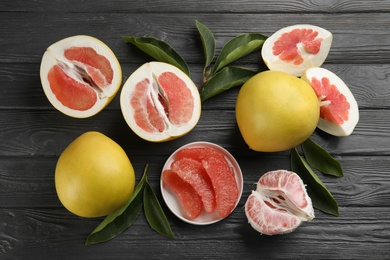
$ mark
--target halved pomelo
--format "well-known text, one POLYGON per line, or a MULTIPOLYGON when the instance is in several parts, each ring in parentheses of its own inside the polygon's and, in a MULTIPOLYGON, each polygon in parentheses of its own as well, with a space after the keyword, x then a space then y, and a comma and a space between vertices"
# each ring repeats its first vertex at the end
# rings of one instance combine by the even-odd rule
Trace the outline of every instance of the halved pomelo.
POLYGON ((269 69, 281 71, 297 76, 301 76, 304 71, 309 68, 321 66, 325 60, 329 52, 331 45, 333 36, 329 31, 317 26, 306 24, 299 24, 282 28, 267 38, 262 47, 261 53, 263 60, 269 69))
POLYGON ((294 231, 302 222, 314 219, 314 211, 311 199, 308 195, 304 184, 300 177, 294 172, 283 170, 269 171, 259 179, 256 190, 249 196, 245 204, 245 213, 248 221, 254 229, 263 234, 270 235, 288 233, 294 231))
POLYGON ((173 162, 171 166, 171 170, 175 172, 178 176, 191 185, 199 195, 201 197, 204 208, 207 213, 213 213, 215 209, 216 205, 215 197, 214 192, 211 181, 206 171, 201 163, 197 161, 190 158, 182 158, 173 162))
POLYGON ((203 209, 203 205, 201 199, 201 198, 192 186, 192 185, 184 181, 181 177, 171 170, 165 170, 162 174, 162 180, 165 185, 177 196, 180 202, 182 209, 186 215, 188 219, 194 219, 198 217, 201 213, 203 209))
POLYGON ((127 80, 122 88, 120 100, 121 108, 124 118, 131 129, 140 137, 146 140, 154 142, 159 142, 171 140, 184 135, 194 128, 199 120, 201 112, 201 104, 199 92, 196 86, 190 78, 182 71, 176 67, 167 63, 159 62, 151 62, 143 65, 134 72, 127 80))
POLYGON ((309 83, 313 88, 320 101, 320 118, 318 124, 318 128, 330 134, 337 136, 347 136, 352 133, 359 120, 359 112, 358 105, 352 93, 346 84, 335 74, 327 69, 317 67, 306 70, 301 79, 309 83))
POLYGON ((121 67, 115 55, 109 47, 101 41, 93 37, 84 35, 78 35, 63 39, 49 46, 41 59, 40 76, 43 89, 49 101, 56 109, 69 116, 79 118, 84 118, 92 116, 96 114, 109 104, 119 89, 122 81, 122 72, 121 67))

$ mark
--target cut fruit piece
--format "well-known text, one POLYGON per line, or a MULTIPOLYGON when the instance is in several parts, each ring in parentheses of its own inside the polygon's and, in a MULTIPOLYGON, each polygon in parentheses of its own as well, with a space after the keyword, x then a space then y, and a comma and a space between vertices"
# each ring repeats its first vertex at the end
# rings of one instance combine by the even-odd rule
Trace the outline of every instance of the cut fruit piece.
POLYGON ((333 35, 328 31, 320 27, 307 24, 299 24, 280 29, 268 38, 263 44, 261 53, 263 60, 269 69, 281 71, 297 76, 301 76, 306 69, 313 67, 321 66, 325 60, 329 52, 332 42, 333 35))
POLYGON ((207 173, 203 167, 202 163, 192 159, 188 158, 183 158, 172 162, 171 168, 182 180, 190 184, 200 196, 202 200, 205 211, 210 214, 214 212, 216 205, 215 199, 214 192, 211 181, 207 173))
POLYGON ((201 213, 203 209, 202 201, 198 194, 190 184, 182 180, 176 173, 171 170, 165 170, 162 174, 162 180, 165 185, 177 196, 180 202, 182 208, 188 219, 194 219, 198 217, 201 213))
POLYGON ((306 70, 301 79, 305 81, 311 85, 320 101, 320 118, 317 127, 322 130, 332 135, 339 136, 347 136, 352 133, 359 120, 359 112, 358 105, 352 93, 346 84, 334 73, 326 69, 317 67, 306 70))
POLYGON ((134 72, 126 81, 121 92, 120 102, 122 113, 128 125, 138 136, 146 140, 154 142, 159 142, 171 140, 177 138, 186 134, 193 129, 199 120, 201 112, 201 107, 200 96, 197 88, 191 79, 183 72, 175 66, 161 62, 151 62, 143 65, 134 72))
POLYGON ((248 221, 254 229, 263 234, 271 235, 288 233, 294 231, 302 222, 314 219, 314 211, 311 199, 308 195, 304 184, 300 177, 294 172, 283 170, 276 171, 271 171, 263 175, 259 180, 257 184, 257 188, 248 198, 245 205, 245 213, 248 221))
POLYGON ((122 71, 119 63, 115 55, 109 47, 101 41, 93 37, 84 35, 78 35, 63 39, 55 43, 48 47, 42 58, 40 69, 40 76, 43 89, 49 101, 56 109, 69 116, 79 118, 86 118, 95 115, 108 105, 119 90, 122 80, 122 71))

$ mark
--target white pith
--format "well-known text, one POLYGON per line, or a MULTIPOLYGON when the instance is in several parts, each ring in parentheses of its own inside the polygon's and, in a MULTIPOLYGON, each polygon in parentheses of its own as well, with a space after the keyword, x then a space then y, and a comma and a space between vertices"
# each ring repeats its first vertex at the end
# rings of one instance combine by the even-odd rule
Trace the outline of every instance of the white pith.
POLYGON ((131 75, 126 81, 121 91, 120 102, 122 113, 129 127, 140 137, 148 141, 157 142, 165 141, 176 138, 185 134, 195 127, 200 117, 201 111, 201 105, 200 96, 197 87, 189 77, 183 71, 172 65, 161 62, 150 62, 144 64, 135 71, 131 75), (186 86, 190 89, 194 103, 194 107, 192 117, 187 124, 179 125, 173 125, 165 113, 164 108, 158 99, 159 92, 161 96, 166 99, 163 89, 158 84, 157 79, 163 72, 172 72, 185 82, 186 86), (130 104, 130 100, 134 93, 136 84, 147 78, 150 82, 147 96, 151 97, 152 102, 165 122, 166 129, 162 132, 157 132, 149 133, 138 126, 134 118, 134 110, 130 104))
MULTIPOLYGON (((302 79, 311 84, 311 82, 314 77, 320 80, 324 77, 328 78, 330 80, 330 84, 336 86, 339 92, 345 96, 350 105, 348 116, 348 120, 343 123, 344 124, 339 125, 322 118, 320 118, 317 127, 322 130, 332 135, 337 136, 347 136, 351 134, 356 126, 359 120, 359 111, 357 102, 352 93, 348 87, 343 80, 339 78, 336 74, 324 68, 320 68, 310 68, 303 74, 302 79)), ((326 101, 321 101, 321 106, 325 106, 331 103, 331 99, 326 101)), ((326 97, 321 97, 320 100, 322 100, 326 97)))
POLYGON ((265 63, 270 70, 276 70, 285 72, 291 74, 295 76, 301 76, 306 69, 313 67, 317 67, 322 65, 328 55, 332 42, 333 37, 330 32, 320 27, 312 25, 306 24, 299 24, 297 25, 289 26, 281 29, 276 32, 266 39, 262 47, 261 55, 265 63), (318 32, 317 38, 322 38, 321 46, 320 51, 316 54, 312 54, 306 51, 303 45, 300 42, 297 46, 304 60, 303 64, 295 65, 282 60, 277 56, 273 55, 272 49, 275 41, 279 39, 282 34, 289 32, 295 29, 311 29, 318 32))
POLYGON ((41 82, 45 93, 49 101, 55 108, 63 113, 72 117, 83 118, 89 117, 94 115, 101 111, 111 100, 118 90, 122 80, 122 71, 119 63, 115 55, 107 45, 94 37, 83 35, 77 35, 58 41, 47 48, 41 60, 40 73, 41 82), (113 78, 111 83, 104 89, 92 86, 91 87, 96 93, 98 98, 96 104, 91 109, 83 111, 75 110, 65 106, 60 102, 58 100, 50 88, 50 84, 47 78, 50 69, 55 65, 60 65, 67 74, 74 79, 83 84, 88 85, 81 77, 80 73, 85 73, 86 68, 85 64, 78 62, 68 60, 64 55, 64 50, 65 50, 71 47, 91 47, 99 54, 107 58, 111 65, 113 72, 113 78))

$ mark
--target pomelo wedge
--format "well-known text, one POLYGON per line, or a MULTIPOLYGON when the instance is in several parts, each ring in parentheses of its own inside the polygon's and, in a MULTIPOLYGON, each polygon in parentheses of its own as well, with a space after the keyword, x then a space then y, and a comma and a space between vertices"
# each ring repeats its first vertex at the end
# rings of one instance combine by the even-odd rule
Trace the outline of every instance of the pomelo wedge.
POLYGON ((322 65, 328 55, 331 45, 333 36, 330 32, 320 27, 308 24, 297 24, 280 29, 270 36, 263 44, 261 53, 263 60, 269 69, 281 71, 297 76, 301 76, 305 70, 311 67, 317 67, 322 65))
POLYGON ((339 136, 347 136, 352 133, 359 120, 359 111, 357 102, 347 85, 334 73, 324 68, 317 67, 306 70, 301 79, 307 82, 311 85, 320 101, 320 118, 317 127, 322 130, 332 135, 339 136))
POLYGON ((175 66, 161 62, 151 62, 143 65, 134 72, 131 75, 126 81, 121 92, 120 103, 122 113, 128 125, 139 137, 152 142, 161 142, 171 140, 177 138, 186 134, 194 128, 200 118, 201 110, 201 105, 199 92, 196 86, 190 78, 183 72, 175 66))
POLYGON ((101 41, 93 37, 84 35, 78 35, 63 39, 55 43, 48 47, 41 60, 40 75, 42 86, 46 96, 50 102, 56 109, 69 116, 79 118, 84 118, 92 116, 96 114, 109 104, 119 89, 122 81, 122 73, 120 65, 115 55, 109 47, 101 41))
POLYGON ((303 182, 297 174, 293 172, 285 170, 277 170, 268 172, 259 179, 256 190, 249 196, 245 204, 245 213, 249 223, 254 229, 263 234, 271 235, 288 233, 293 231, 303 222, 312 220, 314 217, 314 211, 311 199, 307 194, 305 186, 303 182))
POLYGON ((188 219, 192 220, 198 217, 201 213, 203 209, 203 205, 201 199, 201 198, 192 186, 192 185, 186 182, 174 172, 171 170, 165 170, 162 175, 162 180, 165 185, 177 196, 180 202, 181 207, 188 219))
POLYGON ((177 160, 172 163, 171 168, 182 180, 190 184, 200 196, 204 207, 205 211, 210 214, 214 212, 216 205, 215 197, 214 192, 210 178, 201 163, 197 161, 190 158, 182 158, 177 160))

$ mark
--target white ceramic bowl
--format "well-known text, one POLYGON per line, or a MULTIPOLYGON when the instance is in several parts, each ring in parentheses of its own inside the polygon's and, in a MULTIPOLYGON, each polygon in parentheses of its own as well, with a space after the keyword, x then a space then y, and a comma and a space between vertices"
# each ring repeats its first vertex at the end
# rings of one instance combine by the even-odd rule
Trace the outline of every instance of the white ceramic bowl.
MULTIPOLYGON (((203 210, 200 216, 195 219, 191 220, 186 218, 179 201, 174 193, 164 186, 162 179, 160 177, 160 185, 163 198, 169 209, 180 219, 188 223, 196 225, 206 225, 215 223, 223 219, 219 217, 216 211, 211 214, 207 213, 203 210)), ((238 188, 239 194, 237 201, 234 208, 235 209, 241 198, 243 187, 243 178, 241 170, 238 163, 232 155, 225 149, 220 146, 213 143, 207 142, 194 142, 185 145, 176 150, 167 160, 162 170, 163 171, 166 169, 170 169, 171 164, 174 160, 176 153, 180 150, 184 148, 198 148, 207 147, 212 148, 222 153, 233 168, 238 188)))

